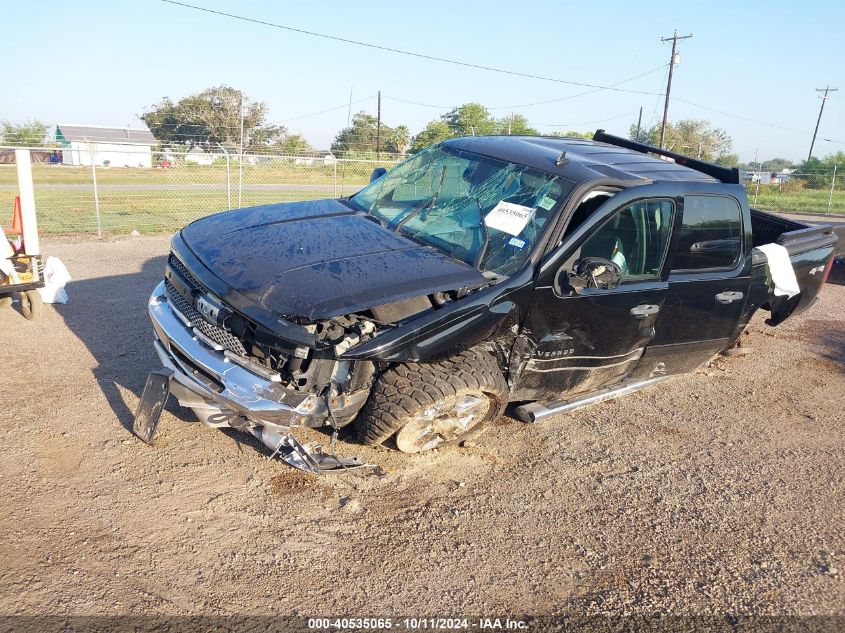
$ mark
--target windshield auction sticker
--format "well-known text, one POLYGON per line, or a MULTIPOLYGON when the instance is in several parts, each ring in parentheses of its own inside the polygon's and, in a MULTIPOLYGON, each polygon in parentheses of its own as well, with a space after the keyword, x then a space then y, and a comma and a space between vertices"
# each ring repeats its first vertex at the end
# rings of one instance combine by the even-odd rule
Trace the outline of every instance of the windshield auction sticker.
POLYGON ((485 222, 488 228, 493 228, 514 236, 519 235, 524 229, 533 216, 535 212, 534 208, 506 202, 501 200, 485 217, 485 222))
POLYGON ((551 210, 556 203, 555 199, 548 196, 544 196, 539 202, 537 206, 545 210, 551 210))

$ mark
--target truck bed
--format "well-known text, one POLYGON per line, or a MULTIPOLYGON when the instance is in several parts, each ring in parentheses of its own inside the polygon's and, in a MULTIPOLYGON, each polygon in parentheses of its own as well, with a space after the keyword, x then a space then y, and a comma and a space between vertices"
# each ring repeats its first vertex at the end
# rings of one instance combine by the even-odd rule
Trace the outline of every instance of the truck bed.
POLYGON ((787 248, 800 289, 800 294, 790 299, 783 296, 774 297, 767 281, 766 256, 756 250, 752 253, 753 272, 750 308, 762 307, 771 311, 770 325, 776 325, 790 316, 806 309, 814 302, 830 270, 837 238, 831 225, 809 225, 756 209, 751 209, 751 217, 754 247, 774 242, 787 248))
MULTIPOLYGON (((751 208, 751 215, 753 242, 754 247, 770 243, 776 243, 786 247, 791 256, 832 245, 836 240, 832 225, 802 223, 777 215, 760 210, 751 208)), ((765 261, 759 254, 755 253, 755 264, 765 261)))

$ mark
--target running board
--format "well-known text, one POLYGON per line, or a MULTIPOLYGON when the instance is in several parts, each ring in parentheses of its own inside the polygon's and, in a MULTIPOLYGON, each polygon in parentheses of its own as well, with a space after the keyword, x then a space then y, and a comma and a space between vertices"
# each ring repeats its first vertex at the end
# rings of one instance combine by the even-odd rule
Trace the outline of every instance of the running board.
POLYGON ((605 388, 565 400, 542 403, 538 402, 533 402, 514 408, 514 415, 520 420, 527 423, 533 423, 551 415, 592 405, 628 394, 669 379, 669 376, 661 376, 655 378, 624 382, 614 387, 605 388))

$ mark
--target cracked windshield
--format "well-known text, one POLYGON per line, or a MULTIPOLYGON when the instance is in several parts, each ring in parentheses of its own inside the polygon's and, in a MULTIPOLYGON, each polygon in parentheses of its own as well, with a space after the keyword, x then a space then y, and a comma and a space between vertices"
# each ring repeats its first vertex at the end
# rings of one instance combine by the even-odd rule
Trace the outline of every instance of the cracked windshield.
POLYGON ((571 189, 571 183, 557 176, 481 155, 440 146, 435 146, 404 162, 351 198, 353 204, 367 211, 386 226, 421 243, 432 246, 479 269, 502 275, 511 274, 522 265, 551 217, 553 209, 571 189))

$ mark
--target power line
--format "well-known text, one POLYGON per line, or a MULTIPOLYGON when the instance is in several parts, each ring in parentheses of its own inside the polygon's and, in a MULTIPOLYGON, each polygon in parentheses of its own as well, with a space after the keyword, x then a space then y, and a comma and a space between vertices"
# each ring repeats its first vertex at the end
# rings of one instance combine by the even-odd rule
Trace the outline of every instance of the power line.
MULTIPOLYGON (((669 99, 745 121, 777 129, 800 133, 807 133, 805 131, 760 121, 679 98, 670 96, 668 81, 666 93, 631 90, 616 87, 621 84, 657 70, 655 69, 621 82, 607 86, 550 77, 478 64, 375 44, 325 34, 267 21, 229 13, 174 0, 160 0, 166 3, 237 20, 325 39, 422 59, 508 75, 591 88, 595 91, 608 90, 616 92, 654 96, 666 98, 664 109, 668 108, 669 99)), ((593 92, 593 90, 552 100, 505 106, 492 106, 487 109, 507 109, 552 103, 582 96, 593 92)), ((450 109, 455 106, 440 106, 383 95, 384 97, 400 102, 437 109, 450 109)), ((337 107, 285 120, 289 121, 314 116, 341 108, 337 107)), ((669 38, 660 38, 664 41, 672 40, 674 49, 678 40, 691 36, 680 36, 676 34, 669 38)), ((675 56, 673 51, 672 62, 666 65, 670 78, 675 56)), ((830 139, 820 139, 835 144, 844 142, 830 139)))
MULTIPOLYGON (((751 123, 763 126, 799 134, 809 134, 808 130, 797 129, 779 125, 743 116, 707 106, 685 99, 678 97, 672 97, 671 100, 683 103, 712 112, 751 123)), ((820 138, 819 140, 831 143, 840 144, 845 144, 845 141, 827 138, 820 138)))
POLYGON ((544 81, 619 92, 638 94, 653 94, 648 92, 624 89, 614 87, 550 77, 457 60, 365 42, 325 34, 262 20, 211 9, 173 0, 160 0, 166 3, 242 21, 320 38, 413 57, 475 69, 544 81))
POLYGON ((773 128, 802 134, 806 134, 807 130, 801 130, 778 125, 750 118, 707 106, 685 99, 678 97, 672 97, 671 100, 680 102, 713 112, 748 122, 757 124, 773 128))
POLYGON ((348 102, 334 107, 319 111, 290 118, 280 120, 279 123, 285 123, 310 117, 346 108, 352 105, 358 104, 373 99, 377 95, 370 95, 370 96, 354 101, 348 102))
MULTIPOLYGON (((653 109, 653 113, 651 119, 651 123, 652 125, 656 124, 657 120, 657 110, 659 106, 660 97, 664 95, 660 94, 655 100, 655 104, 653 109)), ((668 77, 669 68, 672 66, 668 64, 666 66, 666 74, 661 81, 661 90, 663 85, 666 81, 668 77)))
POLYGON ((595 124, 630 116, 637 114, 636 110, 635 112, 628 112, 621 114, 601 119, 574 123, 558 124, 537 124, 541 127, 571 127, 578 126, 595 124))
MULTIPOLYGON (((591 90, 553 99, 528 103, 505 105, 489 106, 485 106, 487 110, 515 109, 543 105, 560 102, 606 90, 604 87, 591 90)), ((436 105, 427 103, 419 102, 393 96, 383 95, 383 98, 402 103, 441 110, 452 110, 455 106, 436 105)), ((668 65, 665 64, 658 67, 629 78, 613 83, 608 86, 613 87, 632 81, 661 70, 668 65)), ((643 92, 643 94, 652 94, 659 97, 664 95, 662 92, 652 93, 643 92)))

